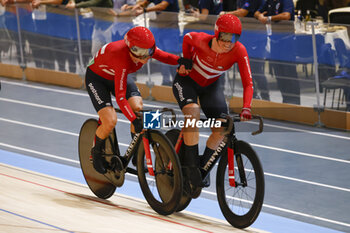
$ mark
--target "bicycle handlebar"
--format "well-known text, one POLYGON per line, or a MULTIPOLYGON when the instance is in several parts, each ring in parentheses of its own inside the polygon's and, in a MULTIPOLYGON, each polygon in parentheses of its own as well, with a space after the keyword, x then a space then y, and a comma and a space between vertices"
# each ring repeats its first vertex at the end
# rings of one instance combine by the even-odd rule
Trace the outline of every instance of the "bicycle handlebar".
MULTIPOLYGON (((241 119, 239 115, 236 115, 232 117, 229 115, 225 115, 225 119, 228 121, 224 124, 227 124, 227 129, 222 133, 225 135, 230 133, 231 132, 234 125, 233 122, 241 122, 241 119)), ((256 135, 262 133, 263 131, 263 120, 261 116, 257 115, 252 115, 252 119, 258 119, 259 121, 259 128, 258 130, 251 133, 252 135, 256 135)))

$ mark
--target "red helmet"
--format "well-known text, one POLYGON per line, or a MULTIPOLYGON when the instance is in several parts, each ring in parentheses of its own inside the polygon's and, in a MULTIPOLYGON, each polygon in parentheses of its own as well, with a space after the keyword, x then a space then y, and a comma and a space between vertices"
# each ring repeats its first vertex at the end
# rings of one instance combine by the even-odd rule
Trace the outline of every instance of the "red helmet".
POLYGON ((124 38, 124 40, 130 51, 135 57, 141 58, 145 58, 153 55, 153 54, 155 50, 155 41, 154 37, 152 33, 149 29, 146 28, 141 26, 137 26, 129 30, 126 34, 124 38))
POLYGON ((238 17, 235 16, 231 14, 223 14, 225 15, 221 15, 217 20, 215 24, 215 36, 218 40, 219 39, 219 35, 221 32, 226 33, 230 33, 234 34, 236 39, 235 41, 238 40, 239 36, 241 35, 242 27, 241 23, 238 17))

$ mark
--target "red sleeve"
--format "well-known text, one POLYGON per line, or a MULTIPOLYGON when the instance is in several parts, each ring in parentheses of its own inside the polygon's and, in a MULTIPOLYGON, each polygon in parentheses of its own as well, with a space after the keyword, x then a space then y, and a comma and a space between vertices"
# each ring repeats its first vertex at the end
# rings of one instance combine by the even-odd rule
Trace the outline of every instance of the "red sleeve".
POLYGON ((178 63, 177 61, 180 57, 176 55, 163 51, 157 47, 156 48, 154 55, 152 57, 161 62, 171 65, 177 65, 178 63))
POLYGON ((238 50, 239 53, 238 64, 239 69, 242 83, 244 91, 243 94, 243 108, 251 108, 251 105, 253 93, 253 85, 251 71, 250 67, 249 58, 246 49, 243 45, 238 42, 237 41, 239 47, 238 50))
POLYGON ((136 116, 130 106, 126 98, 127 78, 127 71, 126 67, 121 69, 116 69, 115 78, 115 89, 116 99, 118 106, 119 106, 123 113, 130 121, 131 122, 136 119, 136 116))
POLYGON ((189 59, 191 59, 191 54, 194 41, 193 38, 195 35, 195 33, 191 32, 192 33, 188 33, 184 36, 183 43, 183 57, 189 59))

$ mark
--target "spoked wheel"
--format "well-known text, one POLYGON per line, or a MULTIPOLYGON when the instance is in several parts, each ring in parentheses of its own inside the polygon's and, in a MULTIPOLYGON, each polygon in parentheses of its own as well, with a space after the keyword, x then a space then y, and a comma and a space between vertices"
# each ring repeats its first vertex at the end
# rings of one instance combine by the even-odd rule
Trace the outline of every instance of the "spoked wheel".
MULTIPOLYGON (((187 183, 185 180, 185 177, 183 177, 184 179, 184 186, 184 190, 181 197, 179 204, 176 210, 176 212, 179 212, 185 209, 190 203, 192 199, 190 195, 185 191, 185 185, 189 185, 187 183)), ((172 129, 168 131, 165 134, 169 139, 171 143, 175 146, 177 142, 178 136, 179 138, 180 130, 178 129, 172 129)), ((181 159, 185 156, 184 153, 184 147, 181 147, 178 153, 179 160, 181 161, 181 159)))
POLYGON ((154 176, 150 175, 147 166, 144 145, 142 141, 139 145, 137 163, 138 178, 143 193, 150 206, 158 213, 162 215, 169 215, 175 211, 180 200, 182 192, 182 179, 181 166, 178 158, 171 143, 161 132, 154 130, 149 130, 149 144, 152 161, 152 165, 154 173, 154 176))
POLYGON ((107 176, 101 174, 97 172, 94 168, 91 159, 90 161, 91 152, 91 148, 92 148, 96 130, 98 126, 98 123, 96 119, 88 119, 81 128, 79 136, 79 153, 80 165, 85 179, 91 191, 99 198, 106 199, 112 196, 116 190, 116 186, 111 183, 107 176))
POLYGON ((250 145, 242 141, 237 141, 234 147, 237 151, 234 151, 234 174, 236 187, 230 187, 228 175, 228 159, 226 154, 223 155, 220 160, 217 172, 217 178, 216 185, 218 201, 222 212, 227 221, 233 226, 237 228, 244 228, 250 226, 257 218, 261 210, 263 204, 265 184, 264 183, 264 176, 261 164, 255 152, 250 145), (242 181, 242 176, 245 176, 247 182, 242 181))

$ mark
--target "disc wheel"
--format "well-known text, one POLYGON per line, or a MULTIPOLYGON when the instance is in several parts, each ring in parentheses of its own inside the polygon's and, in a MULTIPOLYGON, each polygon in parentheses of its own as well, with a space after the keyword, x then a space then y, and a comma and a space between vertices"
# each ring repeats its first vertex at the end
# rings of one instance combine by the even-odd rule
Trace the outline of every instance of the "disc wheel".
POLYGON ((110 180, 104 175, 97 172, 94 168, 92 162, 90 158, 91 154, 91 150, 93 143, 98 123, 96 119, 88 119, 81 128, 79 136, 79 155, 80 165, 86 182, 87 182, 88 186, 93 193, 98 197, 103 199, 107 199, 113 195, 116 189, 115 185, 111 184, 110 180))
MULTIPOLYGON (((179 212, 185 209, 190 203, 192 199, 191 195, 187 194, 189 193, 185 191, 185 186, 190 184, 185 180, 185 176, 183 176, 184 182, 183 187, 184 185, 184 190, 181 197, 179 204, 176 210, 176 212, 179 212)), ((169 138, 170 142, 175 146, 177 142, 180 132, 180 130, 178 129, 172 129, 168 131, 167 131, 165 135, 169 138)), ((182 146, 179 151, 178 156, 181 163, 181 160, 184 156, 184 147, 182 146)), ((186 189, 190 189, 190 187, 189 187, 186 189)))

